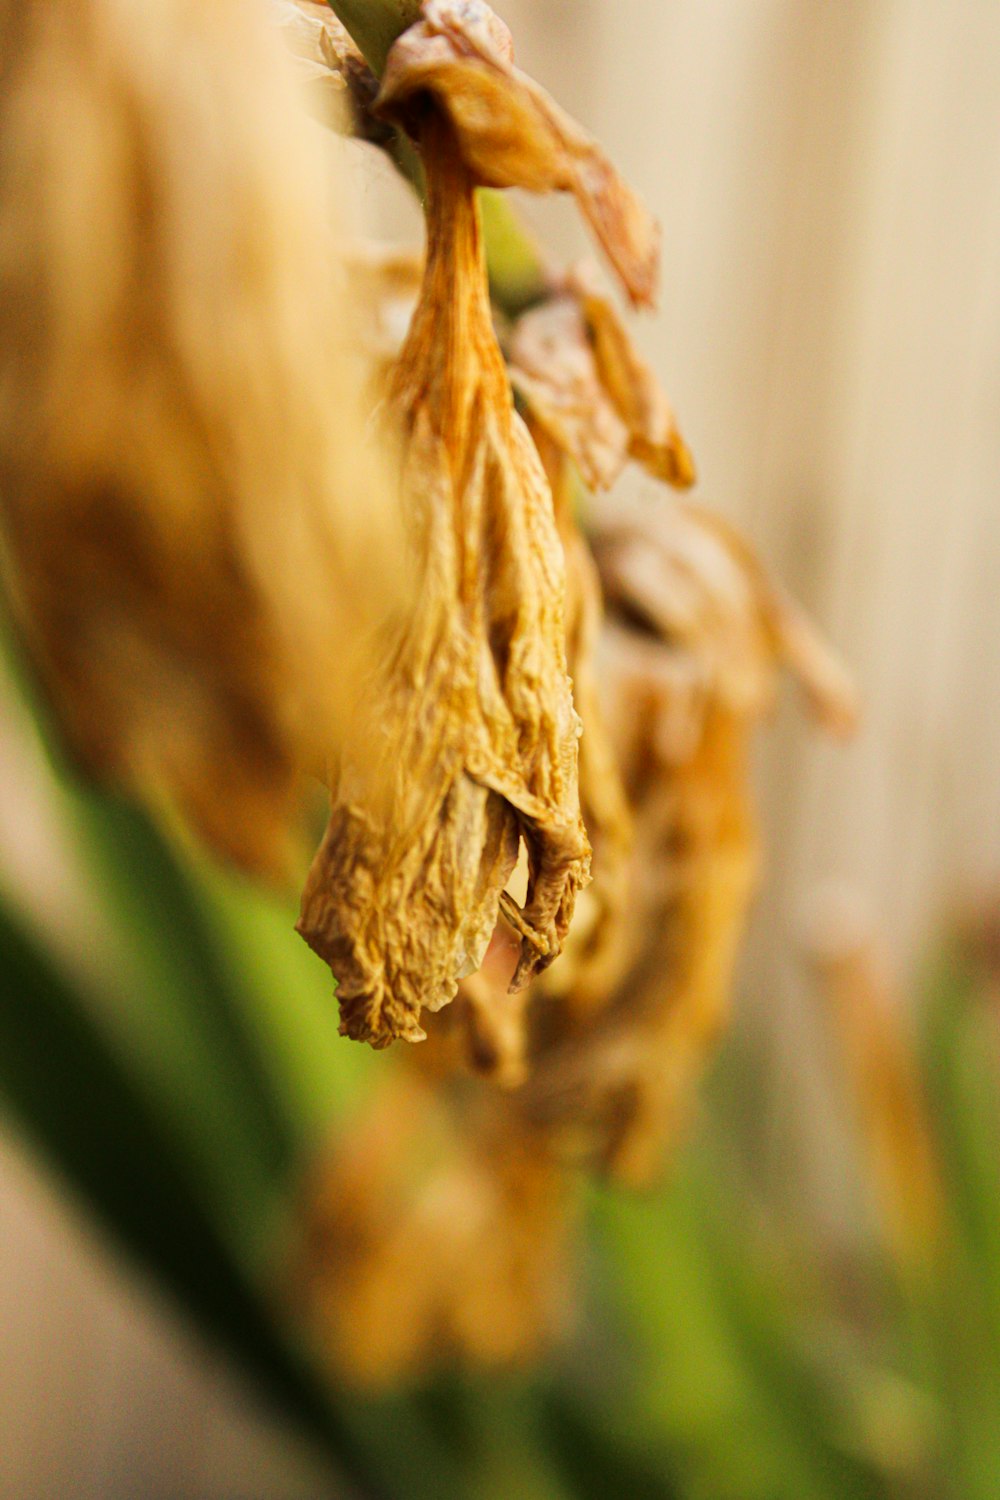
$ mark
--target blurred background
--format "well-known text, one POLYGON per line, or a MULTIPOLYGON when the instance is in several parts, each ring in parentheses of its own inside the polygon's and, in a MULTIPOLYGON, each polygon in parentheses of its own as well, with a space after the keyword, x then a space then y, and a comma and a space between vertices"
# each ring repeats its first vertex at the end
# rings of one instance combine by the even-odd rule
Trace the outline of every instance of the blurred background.
MULTIPOLYGON (((699 1117, 664 1188, 647 1198, 597 1191, 590 1209, 586 1305, 574 1348, 585 1379, 567 1382, 565 1352, 539 1375, 440 1394, 438 1411, 463 1411, 465 1476, 473 1495, 641 1494, 688 1497, 995 1496, 1000 1492, 1000 1094, 994 893, 1000 894, 1000 505, 1000 9, 985 0, 507 0, 520 63, 598 136, 664 225, 661 313, 636 325, 636 338, 663 378, 700 465, 700 498, 734 520, 846 656, 862 689, 863 729, 846 749, 812 738, 786 705, 760 741, 758 785, 767 867, 740 978, 736 1023, 707 1084, 699 1117), (907 1214, 885 1207, 927 1127, 957 1234, 953 1258, 932 1273, 907 1256, 907 1214), (819 914, 847 928, 856 990, 877 990, 885 1027, 867 1041, 828 1001, 837 983, 805 959, 819 914), (639 1378, 624 1394, 599 1378, 600 1365, 639 1378), (881 1085, 863 1059, 888 1056, 881 1085)), ((0 1493, 23 1496, 289 1496, 366 1492, 365 1464, 341 1478, 98 1232, 12 1125, 0 1138, 0 1493)), ((285 917, 242 888, 215 886, 199 915, 241 958, 259 1038, 275 1041, 277 1003, 302 1015, 303 1131, 371 1076, 372 1059, 327 1037, 328 979, 303 950, 294 979, 285 972, 285 917)), ((0 824, 6 880, 58 911, 67 949, 84 969, 102 941, 87 899, 65 874, 54 798, 22 712, 9 692, 0 706, 0 824)), ((353 166, 370 222, 418 232, 415 210, 368 152, 353 166)), ((524 214, 561 258, 587 248, 569 206, 524 200, 524 214)), ((404 1442, 402 1418, 362 1404, 346 1417, 362 1455, 404 1442)), ((140 923, 168 897, 146 889, 110 917, 140 923)), ((371 1478, 371 1493, 405 1493, 406 1453, 395 1479, 371 1478)), ((169 1023, 135 1048, 186 1047, 169 1023)), ((162 994, 183 983, 160 952, 162 994)), ((428 1494, 453 1492, 428 1459, 428 1494)), ((433 1398, 419 1408, 433 1430, 433 1398)))

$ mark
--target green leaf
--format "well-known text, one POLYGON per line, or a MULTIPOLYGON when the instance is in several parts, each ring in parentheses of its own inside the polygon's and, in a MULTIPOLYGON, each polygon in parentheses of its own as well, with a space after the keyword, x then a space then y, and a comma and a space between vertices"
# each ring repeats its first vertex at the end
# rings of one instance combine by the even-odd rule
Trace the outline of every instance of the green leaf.
POLYGON ((0 988, 0 1097, 28 1137, 43 1151, 77 1196, 144 1267, 153 1274, 208 1335, 224 1346, 283 1412, 300 1424, 371 1494, 371 1473, 308 1363, 268 1311, 259 1287, 253 1284, 205 1204, 186 1154, 168 1135, 77 993, 7 906, 0 903, 0 940, 7 982, 0 988))

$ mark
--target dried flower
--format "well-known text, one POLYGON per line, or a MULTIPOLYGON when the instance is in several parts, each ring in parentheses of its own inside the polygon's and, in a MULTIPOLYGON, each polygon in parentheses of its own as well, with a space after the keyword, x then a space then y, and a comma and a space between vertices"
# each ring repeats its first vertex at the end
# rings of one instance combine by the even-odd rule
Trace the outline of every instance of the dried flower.
POLYGON ((528 1059, 528 1079, 518 1104, 565 1156, 600 1163, 633 1180, 648 1176, 688 1111, 690 1092, 725 1017, 733 967, 757 870, 757 845, 750 802, 748 757, 751 733, 773 701, 778 666, 784 661, 798 673, 822 722, 845 730, 854 717, 853 695, 842 669, 795 608, 772 588, 746 546, 725 524, 700 509, 676 503, 668 506, 606 507, 595 516, 594 543, 609 615, 598 655, 599 678, 636 829, 628 910, 615 926, 616 948, 603 970, 608 987, 604 1008, 582 1013, 565 1007, 561 1022, 550 1018, 542 1044, 528 1059))
POLYGON ((407 1068, 384 1085, 322 1172, 308 1205, 304 1236, 294 1271, 295 1298, 340 1378, 378 1386, 415 1374, 440 1361, 509 1365, 533 1356, 565 1327, 568 1308, 569 1239, 579 1196, 558 1166, 486 1096, 471 1117, 435 1075, 422 1078, 407 1068))
POLYGON ((0 146, 0 501, 5 581, 15 618, 69 742, 88 771, 172 797, 211 845, 253 871, 284 871, 299 800, 299 772, 321 769, 347 718, 345 703, 366 657, 359 644, 400 592, 399 525, 388 475, 360 442, 355 362, 345 347, 343 308, 333 277, 315 273, 336 260, 324 206, 325 164, 311 149, 307 126, 264 18, 233 0, 207 7, 167 4, 145 9, 94 2, 25 6, 2 0, 0 18, 3 65, 0 146), (358 587, 377 555, 383 591, 358 587))
POLYGON ((590 864, 578 790, 578 725, 565 663, 564 562, 548 484, 533 443, 512 405, 510 386, 492 323, 475 191, 478 182, 571 188, 601 231, 603 244, 638 296, 654 273, 655 243, 648 219, 597 149, 509 61, 509 35, 486 5, 427 0, 423 20, 403 35, 391 51, 376 109, 405 124, 419 143, 427 182, 427 256, 420 298, 391 383, 391 404, 406 433, 405 482, 419 583, 419 603, 405 635, 393 644, 372 701, 367 762, 347 760, 335 782, 330 825, 305 889, 299 929, 337 975, 343 1032, 376 1045, 423 1038, 420 1009, 436 1010, 453 998, 460 978, 479 967, 501 911, 520 938, 520 957, 510 985, 517 990, 558 956, 590 864), (506 890, 523 837, 529 877, 523 907, 506 890))
MULTIPOLYGON (((407 434, 408 493, 422 576, 417 626, 390 656, 373 713, 385 742, 367 769, 347 761, 303 909, 303 929, 341 978, 344 1030, 376 1042, 423 1035, 417 1017, 453 995, 461 961, 477 966, 359 1132, 349 1132, 308 1210, 304 1281, 339 1368, 380 1382, 449 1358, 504 1361, 554 1332, 565 1304, 565 1242, 575 1208, 573 1165, 582 1161, 636 1181, 650 1174, 686 1116, 692 1086, 723 1020, 758 861, 747 766, 752 732, 771 706, 780 665, 790 665, 826 726, 844 731, 854 719, 853 695, 843 670, 733 531, 704 512, 681 504, 595 510, 590 547, 577 522, 578 476, 595 490, 609 487, 629 458, 678 488, 693 482, 693 465, 666 398, 612 306, 583 270, 551 283, 551 295, 503 331, 510 378, 526 411, 527 431, 516 417, 492 327, 472 191, 474 182, 574 190, 635 301, 649 300, 654 242, 643 213, 597 151, 511 63, 508 34, 483 4, 427 0, 421 21, 393 49, 379 104, 418 138, 428 178, 428 256, 418 306, 390 384, 407 434), (584 890, 581 815, 594 855, 594 881, 584 890), (384 806, 371 792, 388 770, 393 793, 384 806), (539 892, 553 848, 560 854, 543 903, 539 892), (574 706, 584 725, 578 763, 573 740, 574 706), (463 1078, 470 1066, 498 1088, 463 1078)), ((415 267, 370 265, 376 345, 390 347, 415 267)))
POLYGON ((404 121, 429 96, 449 119, 463 160, 476 183, 497 188, 520 187, 534 192, 569 191, 635 305, 652 305, 659 275, 659 228, 643 203, 624 182, 595 140, 570 119, 540 86, 514 66, 510 31, 483 0, 424 0, 422 21, 405 32, 393 47, 383 79, 380 100, 382 111, 404 121))

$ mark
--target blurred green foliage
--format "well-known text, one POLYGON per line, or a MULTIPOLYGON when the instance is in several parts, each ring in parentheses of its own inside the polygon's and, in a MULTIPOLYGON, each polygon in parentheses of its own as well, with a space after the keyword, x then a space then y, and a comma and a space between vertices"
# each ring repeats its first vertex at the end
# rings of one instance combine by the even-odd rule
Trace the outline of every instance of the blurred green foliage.
MULTIPOLYGON (((0 1090, 6 1115, 46 1156, 79 1200, 173 1299, 325 1453, 342 1486, 364 1496, 586 1499, 616 1495, 663 1500, 994 1500, 1000 1489, 1000 1032, 991 991, 965 948, 942 954, 920 1006, 919 1076, 942 1177, 945 1219, 934 1249, 899 1260, 868 1217, 844 1243, 828 1244, 791 1194, 770 1198, 740 1165, 741 1112, 726 1100, 769 1088, 765 1064, 748 1052, 716 1078, 710 1102, 663 1189, 644 1197, 595 1186, 590 1207, 585 1303, 575 1339, 542 1368, 524 1375, 457 1376, 373 1398, 336 1389, 273 1289, 302 1177, 331 1129, 386 1061, 338 1038, 328 975, 293 933, 290 905, 206 864, 142 810, 80 784, 47 740, 37 708, 29 723, 40 776, 93 909, 90 946, 78 965, 13 887, 0 908, 5 983, 0 989, 0 1090)), ((862 1134, 855 1136, 859 1179, 868 1171, 862 1134)))

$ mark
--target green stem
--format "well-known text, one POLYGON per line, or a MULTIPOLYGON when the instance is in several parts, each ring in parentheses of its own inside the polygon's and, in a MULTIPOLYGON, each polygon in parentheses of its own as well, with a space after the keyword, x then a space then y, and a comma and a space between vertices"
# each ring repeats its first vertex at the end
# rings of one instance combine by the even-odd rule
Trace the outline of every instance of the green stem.
POLYGON ((381 77, 391 45, 401 33, 420 19, 420 0, 328 0, 330 6, 349 33, 376 75, 381 77))
MULTIPOLYGON (((549 280, 545 262, 537 244, 522 224, 504 194, 484 188, 479 192, 492 299, 511 318, 544 295, 549 280)), ((375 74, 381 77, 390 48, 398 36, 420 18, 420 0, 328 0, 329 5, 351 36, 375 74)), ((390 157, 422 198, 424 193, 418 159, 409 144, 400 138, 400 150, 390 150, 390 157)))

